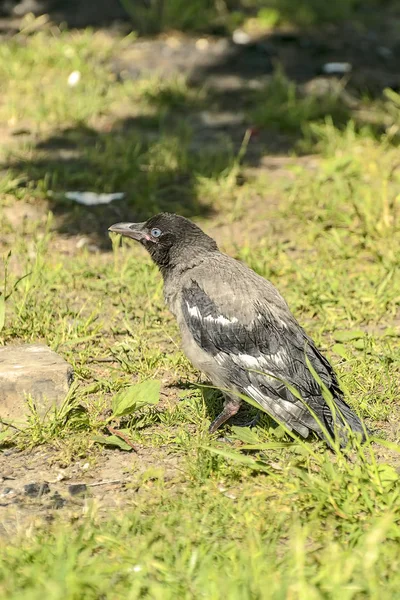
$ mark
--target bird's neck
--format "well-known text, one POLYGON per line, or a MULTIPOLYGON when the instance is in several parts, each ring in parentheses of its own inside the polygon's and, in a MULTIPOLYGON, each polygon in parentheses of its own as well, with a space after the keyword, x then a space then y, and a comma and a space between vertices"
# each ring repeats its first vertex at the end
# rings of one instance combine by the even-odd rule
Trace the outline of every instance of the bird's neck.
POLYGON ((182 251, 176 256, 172 255, 167 265, 158 265, 165 282, 167 279, 180 277, 185 273, 213 259, 215 251, 212 252, 207 249, 189 248, 186 250, 182 251))

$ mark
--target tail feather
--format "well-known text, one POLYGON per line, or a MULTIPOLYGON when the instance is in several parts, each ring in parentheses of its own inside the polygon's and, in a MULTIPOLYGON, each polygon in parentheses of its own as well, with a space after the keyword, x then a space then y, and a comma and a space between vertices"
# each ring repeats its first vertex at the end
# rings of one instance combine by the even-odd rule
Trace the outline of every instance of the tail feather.
POLYGON ((329 406, 327 404, 324 408, 323 414, 324 424, 329 434, 335 439, 337 435, 339 438, 340 447, 345 447, 349 440, 349 429, 360 437, 361 435, 361 442, 365 442, 366 438, 365 434, 367 430, 363 425, 360 419, 342 398, 336 397, 334 400, 335 407, 337 410, 334 416, 329 406))

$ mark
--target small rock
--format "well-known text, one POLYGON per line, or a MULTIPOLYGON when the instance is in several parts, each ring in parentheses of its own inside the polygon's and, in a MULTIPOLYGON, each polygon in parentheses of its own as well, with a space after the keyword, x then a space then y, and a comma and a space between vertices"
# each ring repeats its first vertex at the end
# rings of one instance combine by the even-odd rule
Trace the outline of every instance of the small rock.
POLYGON ((52 509, 53 508, 57 510, 63 508, 67 502, 65 498, 64 498, 57 492, 55 492, 51 498, 50 497, 52 509))
POLYGON ((24 491, 26 496, 33 498, 40 498, 42 495, 50 493, 50 488, 47 482, 42 482, 44 483, 32 483, 24 485, 24 491))
POLYGON ((73 484, 68 487, 69 494, 73 496, 84 494, 87 492, 87 488, 86 484, 73 484))
POLYGON ((7 487, 0 491, 0 506, 9 506, 10 504, 14 504, 18 502, 18 498, 19 494, 18 491, 13 488, 7 487))
POLYGON ((330 62, 324 64, 322 68, 323 73, 330 75, 343 75, 350 72, 352 69, 352 65, 347 62, 330 62))
POLYGON ((25 420, 30 413, 24 397, 29 394, 33 399, 39 414, 45 414, 54 405, 59 405, 64 400, 73 379, 73 370, 67 362, 47 346, 42 344, 31 344, 0 348, 0 418, 8 421, 25 420))
POLYGON ((85 246, 90 242, 90 238, 86 237, 82 237, 77 241, 76 246, 77 249, 81 249, 85 246))
POLYGON ((2 451, 2 456, 11 456, 18 453, 19 451, 19 450, 15 448, 10 448, 12 449, 7 449, 2 451))
POLYGON ((249 34, 242 30, 238 29, 233 32, 232 37, 233 42, 238 45, 246 45, 250 44, 251 40, 251 38, 249 34))
POLYGON ((209 41, 205 38, 199 38, 196 42, 196 44, 195 45, 198 50, 203 51, 207 50, 209 45, 209 41))

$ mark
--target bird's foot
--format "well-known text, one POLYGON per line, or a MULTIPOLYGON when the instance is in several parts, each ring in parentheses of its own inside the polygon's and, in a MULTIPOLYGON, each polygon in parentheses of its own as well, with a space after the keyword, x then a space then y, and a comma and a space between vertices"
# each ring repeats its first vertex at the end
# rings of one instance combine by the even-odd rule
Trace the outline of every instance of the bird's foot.
POLYGON ((214 433, 217 429, 229 419, 237 413, 240 407, 240 403, 231 401, 226 402, 222 411, 218 416, 211 424, 209 428, 209 432, 210 434, 214 433))

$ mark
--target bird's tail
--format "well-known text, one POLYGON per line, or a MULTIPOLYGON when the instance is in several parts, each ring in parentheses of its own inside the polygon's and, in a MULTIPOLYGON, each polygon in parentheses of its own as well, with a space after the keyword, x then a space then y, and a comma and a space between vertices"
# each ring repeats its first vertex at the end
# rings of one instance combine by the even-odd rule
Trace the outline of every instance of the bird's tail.
MULTIPOLYGON (((361 442, 366 441, 366 431, 368 434, 368 431, 359 418, 341 397, 337 397, 331 402, 334 402, 335 408, 335 415, 326 404, 323 416, 324 424, 329 434, 335 439, 337 435, 341 447, 345 447, 348 443, 350 430, 358 436, 361 442)), ((323 434, 321 437, 325 437, 323 434)))

